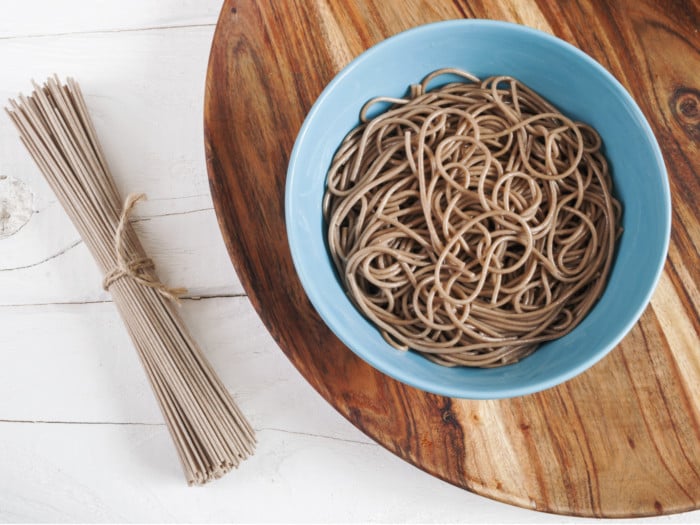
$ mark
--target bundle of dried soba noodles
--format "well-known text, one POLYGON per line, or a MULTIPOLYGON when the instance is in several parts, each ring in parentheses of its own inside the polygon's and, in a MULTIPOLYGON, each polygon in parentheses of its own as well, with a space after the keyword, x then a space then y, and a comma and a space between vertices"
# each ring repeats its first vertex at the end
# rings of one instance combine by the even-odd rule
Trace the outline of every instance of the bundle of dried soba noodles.
POLYGON ((146 255, 128 219, 129 214, 141 195, 130 195, 123 206, 108 168, 78 84, 70 78, 65 86, 56 78, 50 78, 42 87, 36 86, 29 98, 21 95, 6 110, 17 127, 22 140, 91 251, 105 275, 103 286, 110 290, 147 373, 179 455, 189 484, 201 484, 225 474, 253 452, 255 441, 253 430, 186 329, 173 303, 183 291, 166 287, 158 280, 152 261, 146 255))

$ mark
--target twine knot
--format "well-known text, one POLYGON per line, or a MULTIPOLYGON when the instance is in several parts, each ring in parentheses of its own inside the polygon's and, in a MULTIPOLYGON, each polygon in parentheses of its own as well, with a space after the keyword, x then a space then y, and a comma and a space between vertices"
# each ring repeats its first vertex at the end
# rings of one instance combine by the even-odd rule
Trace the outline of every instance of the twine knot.
POLYGON ((170 288, 157 279, 155 272, 155 265, 152 259, 148 257, 128 257, 124 246, 130 214, 137 203, 145 198, 145 194, 132 193, 126 197, 114 238, 114 248, 117 260, 116 266, 105 274, 102 285, 104 290, 109 290, 112 284, 124 277, 128 277, 140 284, 154 289, 164 297, 180 304, 180 298, 187 290, 183 288, 170 288))

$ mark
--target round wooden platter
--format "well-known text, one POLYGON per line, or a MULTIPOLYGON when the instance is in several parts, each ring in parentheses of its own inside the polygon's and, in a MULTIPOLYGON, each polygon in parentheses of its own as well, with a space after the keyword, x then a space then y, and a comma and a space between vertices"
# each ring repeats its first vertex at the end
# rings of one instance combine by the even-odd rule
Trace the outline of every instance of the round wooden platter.
POLYGON ((700 15, 697 4, 630 0, 563 3, 535 0, 488 1, 312 0, 285 1, 227 0, 223 6, 211 51, 205 98, 206 152, 212 193, 221 229, 236 270, 255 308, 278 344, 301 373, 343 416, 393 453, 436 476, 478 494, 520 506, 549 512, 587 516, 628 517, 689 511, 700 507, 700 297, 699 222, 700 167, 700 15), (501 19, 526 24, 556 35, 580 47, 608 68, 631 92, 650 121, 662 147, 669 170, 673 200, 673 231, 667 264, 650 306, 623 342, 591 370, 560 386, 535 395, 500 401, 465 401, 427 394, 386 377, 360 360, 329 331, 308 301, 293 268, 285 232, 284 213, 285 172, 293 143, 304 117, 325 85, 355 56, 386 37, 422 23, 461 17, 501 19))

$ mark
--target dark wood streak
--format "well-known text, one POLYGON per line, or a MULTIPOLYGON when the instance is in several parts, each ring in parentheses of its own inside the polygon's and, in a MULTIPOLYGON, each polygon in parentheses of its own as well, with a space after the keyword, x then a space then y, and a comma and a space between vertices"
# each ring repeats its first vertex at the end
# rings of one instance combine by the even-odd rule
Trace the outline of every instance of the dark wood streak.
POLYGON ((468 2, 459 0, 453 0, 454 5, 458 11, 460 18, 475 18, 476 16, 472 10, 468 2))
POLYGON ((544 511, 576 515, 622 517, 677 512, 700 507, 700 438, 698 401, 684 385, 700 378, 674 362, 674 356, 693 349, 671 348, 665 334, 674 327, 662 326, 655 304, 613 353, 582 375, 561 386, 531 396, 495 402, 464 401, 426 394, 381 375, 354 355, 326 327, 307 298, 292 266, 284 220, 284 189, 286 169, 293 142, 306 113, 347 55, 355 56, 378 41, 418 23, 468 16, 531 21, 535 4, 554 33, 592 54, 629 88, 659 136, 671 177, 674 196, 674 233, 665 283, 682 303, 683 311, 664 316, 683 315, 700 334, 697 308, 687 276, 698 277, 699 220, 695 198, 700 192, 697 170, 698 88, 700 71, 683 71, 685 80, 666 85, 654 76, 681 63, 668 65, 674 49, 655 49, 650 36, 662 26, 678 36, 677 49, 691 49, 693 59, 698 60, 697 7, 678 1, 661 7, 653 2, 628 0, 555 3, 543 0, 469 1, 317 0, 266 2, 228 0, 222 9, 211 52, 205 95, 205 144, 211 191, 224 240, 240 279, 266 328, 304 378, 347 419, 390 451, 438 478, 494 499, 544 511), (619 487, 617 480, 635 478, 632 486, 619 487))

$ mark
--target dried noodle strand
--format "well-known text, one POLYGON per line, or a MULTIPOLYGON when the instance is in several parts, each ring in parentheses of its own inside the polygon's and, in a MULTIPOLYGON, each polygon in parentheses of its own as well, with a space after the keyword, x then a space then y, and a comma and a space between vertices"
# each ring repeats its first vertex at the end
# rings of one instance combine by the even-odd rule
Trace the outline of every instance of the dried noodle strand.
POLYGON ((172 302, 184 290, 168 288, 159 281, 152 261, 147 257, 135 232, 128 220, 129 213, 141 196, 130 194, 123 206, 107 164, 78 84, 70 78, 65 86, 56 78, 51 78, 42 86, 34 85, 35 89, 29 97, 19 95, 19 101, 10 100, 7 112, 19 131, 20 137, 105 274, 104 288, 109 289, 142 362, 173 440, 189 484, 202 484, 225 474, 254 452, 255 439, 253 430, 185 327, 172 302))

